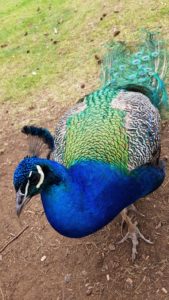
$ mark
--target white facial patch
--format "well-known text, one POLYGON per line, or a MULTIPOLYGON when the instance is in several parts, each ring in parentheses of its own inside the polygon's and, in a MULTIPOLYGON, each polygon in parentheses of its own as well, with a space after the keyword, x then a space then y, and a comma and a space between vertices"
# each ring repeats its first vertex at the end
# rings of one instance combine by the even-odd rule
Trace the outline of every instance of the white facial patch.
POLYGON ((32 174, 32 172, 31 170, 28 177, 30 178, 32 174))
POLYGON ((27 197, 29 185, 30 183, 28 179, 27 185, 26 183, 24 198, 25 197, 27 197))
POLYGON ((40 179, 37 185, 36 186, 37 189, 40 188, 40 187, 42 184, 44 180, 44 176, 45 177, 41 167, 38 165, 36 165, 37 170, 40 175, 40 179))

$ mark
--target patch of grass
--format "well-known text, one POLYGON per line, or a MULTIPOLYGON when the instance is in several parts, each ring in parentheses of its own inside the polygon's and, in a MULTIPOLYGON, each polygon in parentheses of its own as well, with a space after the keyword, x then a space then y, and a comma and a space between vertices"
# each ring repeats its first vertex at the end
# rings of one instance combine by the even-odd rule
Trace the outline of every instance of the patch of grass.
POLYGON ((137 2, 133 0, 124 1, 120 3, 116 0, 108 0, 104 1, 98 0, 93 1, 71 0, 40 0, 36 1, 30 0, 9 0, 1 2, 0 11, 1 24, 0 39, 0 59, 1 63, 0 74, 1 79, 0 94, 0 101, 6 101, 22 102, 31 101, 39 95, 43 96, 45 91, 58 101, 69 101, 74 98, 77 99, 81 92, 79 87, 81 83, 87 82, 87 89, 93 88, 99 84, 99 67, 94 58, 95 53, 101 55, 105 51, 104 45, 112 39, 114 27, 120 29, 120 35, 115 39, 134 41, 138 36, 139 29, 145 27, 152 28, 156 28, 160 27, 166 38, 167 32, 169 3, 162 2, 158 3, 154 0, 137 2), (89 81, 92 82, 89 87, 89 81))

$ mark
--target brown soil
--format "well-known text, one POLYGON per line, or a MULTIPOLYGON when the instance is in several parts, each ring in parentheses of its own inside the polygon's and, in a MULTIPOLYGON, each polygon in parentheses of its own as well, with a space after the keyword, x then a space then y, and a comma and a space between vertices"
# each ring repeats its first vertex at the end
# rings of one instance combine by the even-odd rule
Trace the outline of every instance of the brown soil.
MULTIPOLYGON (((51 100, 49 105, 42 103, 41 108, 36 108, 41 105, 33 105, 25 107, 20 106, 16 113, 16 106, 6 103, 2 105, 0 115, 1 119, 0 136, 0 191, 1 195, 0 216, 0 249, 17 235, 26 225, 30 226, 0 254, 0 300, 24 300, 58 300, 101 299, 105 300, 136 299, 150 299, 154 300, 169 299, 169 203, 168 198, 169 178, 167 177, 162 187, 145 199, 138 201, 137 206, 141 212, 145 214, 145 218, 137 216, 140 228, 146 237, 152 238, 154 245, 149 245, 141 241, 138 248, 139 252, 135 263, 131 263, 131 246, 130 241, 120 245, 115 244, 121 238, 120 231, 120 217, 116 218, 110 225, 89 237, 75 240, 62 237, 50 227, 43 212, 40 197, 34 198, 24 211, 20 219, 15 216, 15 194, 12 184, 12 178, 13 172, 19 160, 27 154, 27 147, 26 142, 20 130, 23 124, 34 123, 47 127, 54 130, 56 121, 65 108, 51 100)), ((162 156, 167 155, 169 147, 169 124, 167 123, 162 134, 162 156)))

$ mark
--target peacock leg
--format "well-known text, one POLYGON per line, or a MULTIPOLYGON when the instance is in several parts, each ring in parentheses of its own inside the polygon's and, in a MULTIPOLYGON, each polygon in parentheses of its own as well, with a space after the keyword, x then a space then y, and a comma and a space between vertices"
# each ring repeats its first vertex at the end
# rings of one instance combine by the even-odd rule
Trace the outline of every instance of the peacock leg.
POLYGON ((132 222, 132 220, 127 214, 127 208, 126 208, 121 212, 122 220, 122 225, 124 222, 126 223, 128 227, 128 231, 124 237, 118 242, 118 244, 122 243, 128 239, 131 239, 132 241, 132 261, 134 261, 136 257, 137 251, 137 247, 139 242, 138 240, 139 238, 145 241, 146 243, 153 244, 150 240, 145 238, 143 234, 142 234, 137 226, 137 220, 136 222, 132 222))
MULTIPOLYGON (((136 205, 132 204, 131 205, 124 209, 123 212, 123 214, 125 210, 126 214, 127 214, 128 211, 132 211, 139 215, 143 217, 145 217, 145 215, 138 210, 135 206, 136 205)), ((123 237, 123 228, 125 223, 126 223, 124 218, 122 216, 121 227, 121 234, 123 237)))

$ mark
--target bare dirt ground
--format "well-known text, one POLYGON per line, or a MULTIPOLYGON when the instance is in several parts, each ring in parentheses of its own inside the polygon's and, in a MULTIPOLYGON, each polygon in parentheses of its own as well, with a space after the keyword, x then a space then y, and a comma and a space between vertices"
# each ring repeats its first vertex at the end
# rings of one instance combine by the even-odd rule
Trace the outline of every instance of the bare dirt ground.
MULTIPOLYGON (((141 212, 145 214, 145 218, 137 216, 141 231, 155 242, 152 246, 141 241, 139 245, 139 253, 135 262, 131 263, 131 246, 130 241, 120 245, 115 244, 121 238, 120 231, 120 217, 116 218, 109 226, 89 237, 75 240, 62 237, 50 227, 43 212, 40 197, 34 198, 26 208, 19 221, 15 213, 15 194, 12 184, 13 172, 19 160, 27 154, 27 146, 24 138, 20 131, 21 126, 32 122, 49 128, 54 131, 55 125, 59 117, 66 108, 51 100, 47 107, 45 103, 39 108, 33 105, 27 108, 20 106, 18 112, 13 105, 6 103, 1 106, 0 117, 0 223, 0 299, 5 300, 78 300, 89 299, 114 300, 118 299, 151 300, 169 299, 169 177, 167 176, 163 186, 145 199, 138 200, 137 207, 141 212), (2 251, 3 247, 28 225, 28 228, 2 251)), ((169 143, 169 122, 163 127, 162 138, 162 156, 168 155, 169 143)))

